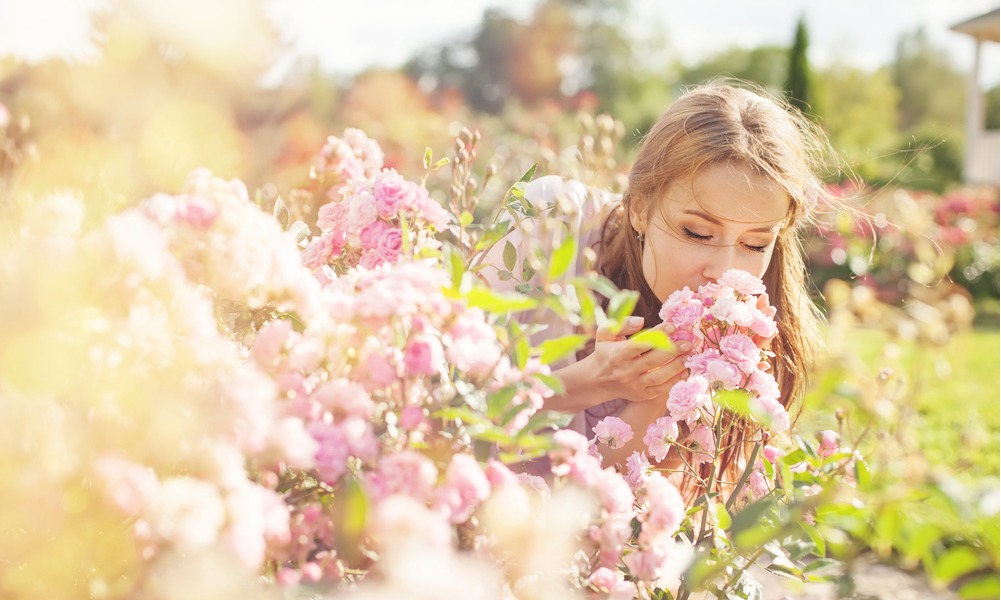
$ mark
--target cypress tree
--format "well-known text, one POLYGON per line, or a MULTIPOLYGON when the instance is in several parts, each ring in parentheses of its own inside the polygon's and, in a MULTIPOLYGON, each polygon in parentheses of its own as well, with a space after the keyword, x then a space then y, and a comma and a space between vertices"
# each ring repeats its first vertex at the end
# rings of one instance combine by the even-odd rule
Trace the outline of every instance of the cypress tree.
POLYGON ((797 24, 794 41, 789 53, 789 67, 785 86, 785 90, 791 104, 805 114, 811 114, 813 99, 811 76, 807 55, 808 37, 804 18, 801 16, 797 24))

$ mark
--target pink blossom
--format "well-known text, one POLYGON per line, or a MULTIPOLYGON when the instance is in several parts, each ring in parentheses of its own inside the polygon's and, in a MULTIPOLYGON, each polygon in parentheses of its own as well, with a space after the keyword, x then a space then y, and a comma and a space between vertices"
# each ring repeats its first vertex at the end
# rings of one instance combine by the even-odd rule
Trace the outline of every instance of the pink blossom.
POLYGON ((306 267, 312 270, 318 269, 323 266, 335 255, 340 254, 344 246, 344 236, 342 231, 325 233, 319 237, 312 240, 302 252, 302 264, 306 267))
POLYGON ((264 325, 257 334, 250 349, 250 358, 258 365, 266 369, 272 369, 277 365, 278 355, 287 342, 292 332, 292 323, 283 319, 278 319, 264 325))
POLYGON ((790 426, 790 418, 788 412, 777 399, 765 396, 758 396, 751 400, 752 412, 756 414, 764 417, 765 424, 773 431, 779 432, 788 430, 790 426))
POLYGON ((696 375, 675 384, 670 391, 666 405, 671 417, 675 422, 683 420, 691 423, 699 418, 699 410, 710 402, 708 381, 704 377, 696 375))
POLYGON ((662 462, 665 458, 671 447, 678 437, 678 428, 675 420, 670 417, 660 417, 650 424, 642 441, 647 445, 649 454, 658 462, 662 462))
POLYGON ((275 581, 279 586, 289 588, 294 587, 299 585, 302 579, 301 574, 298 570, 288 567, 281 567, 275 574, 275 581))
POLYGON ((218 212, 215 206, 210 202, 198 196, 186 196, 177 206, 176 218, 188 225, 196 229, 207 229, 211 227, 217 216, 218 212))
POLYGON ((750 495, 751 499, 759 499, 769 493, 768 483, 764 473, 761 469, 754 468, 748 477, 746 490, 750 495))
POLYGON ((595 488, 603 508, 610 513, 625 513, 632 507, 634 500, 633 494, 628 484, 613 468, 609 467, 598 472, 595 488))
POLYGON ((349 416, 356 416, 367 419, 373 415, 375 408, 375 404, 363 386, 358 383, 342 378, 337 378, 323 383, 314 390, 312 397, 320 406, 329 411, 336 417, 341 418, 349 416))
POLYGON ((386 170, 375 180, 374 202, 379 214, 386 219, 391 219, 399 213, 408 210, 416 204, 419 197, 427 197, 427 190, 399 176, 395 171, 386 170))
POLYGON ((724 357, 738 367, 742 371, 747 374, 752 373, 757 367, 761 359, 761 351, 750 337, 741 333, 735 333, 723 337, 719 342, 719 348, 724 357))
POLYGON ((821 431, 818 435, 820 442, 818 450, 820 456, 825 458, 836 452, 839 447, 838 435, 830 429, 821 431))
POLYGON ((652 540, 639 550, 626 555, 623 559, 631 575, 642 581, 648 582, 657 587, 668 590, 673 590, 678 588, 681 575, 687 567, 691 559, 691 548, 678 543, 666 534, 652 540))
MULTIPOLYGON (((626 463, 628 471, 626 481, 634 491, 641 487, 646 477, 650 472, 651 465, 647 457, 646 453, 637 452, 633 452, 627 459, 626 463)), ((647 443, 645 437, 643 443, 647 443)))
POLYGON ((438 472, 433 462, 424 455, 408 449, 386 454, 380 459, 377 471, 371 473, 367 481, 369 493, 377 499, 396 494, 405 494, 422 502, 426 501, 430 498, 437 478, 438 472))
POLYGON ((398 377, 396 365, 386 357, 377 352, 372 352, 366 358, 364 362, 364 371, 367 376, 364 383, 368 389, 376 389, 390 385, 399 379, 398 377))
POLYGON ((705 309, 703 304, 687 286, 672 293, 661 309, 659 315, 664 322, 672 324, 675 328, 670 337, 675 342, 687 341, 694 344, 699 339, 698 326, 703 316, 705 309))
POLYGON ((345 441, 350 449, 350 453, 367 463, 375 462, 380 450, 380 444, 374 433, 372 423, 368 419, 355 416, 351 416, 341 421, 336 425, 343 431, 345 441))
POLYGON ((158 494, 147 507, 146 516, 155 536, 184 552, 207 548, 215 543, 226 520, 226 510, 218 489, 208 482, 190 477, 175 477, 163 481, 158 494))
MULTIPOLYGON (((360 236, 364 229, 373 224, 380 222, 378 209, 376 208, 374 196, 366 191, 362 190, 356 192, 344 200, 348 208, 345 225, 349 234, 353 232, 360 236)), ((372 246, 366 245, 363 240, 363 246, 368 247, 372 246)))
POLYGON ((419 196, 416 202, 416 206, 426 220, 434 227, 436 231, 443 231, 448 225, 451 219, 451 214, 438 203, 425 194, 419 196))
POLYGON ((348 212, 348 206, 347 202, 338 201, 325 204, 318 209, 317 226, 323 232, 339 231, 343 232, 346 228, 348 212))
POLYGON ((685 365, 690 371, 690 375, 700 375, 706 378, 712 388, 719 389, 733 390, 739 387, 742 379, 740 371, 735 365, 724 359, 719 351, 714 348, 709 348, 700 353, 692 356, 685 360, 685 365))
POLYGON ((152 469, 125 459, 113 456, 103 456, 94 462, 94 468, 98 476, 102 480, 107 495, 115 506, 125 514, 133 515, 142 510, 157 494, 159 490, 159 483, 152 469))
POLYGON ((640 520, 644 523, 643 530, 645 537, 658 536, 662 533, 672 535, 679 529, 685 518, 686 508, 684 500, 676 487, 663 476, 658 473, 647 478, 645 489, 643 493, 644 503, 644 509, 640 516, 640 520))
POLYGON ((774 465, 777 461, 779 459, 785 455, 784 451, 774 446, 766 445, 762 450, 763 458, 774 465))
POLYGON ((450 362, 460 369, 474 375, 488 375, 501 359, 501 348, 497 341, 495 330, 486 322, 484 313, 478 309, 467 309, 457 320, 448 333, 448 340, 446 344, 446 355, 450 362))
POLYGON ((697 465, 714 460, 717 447, 715 437, 712 431, 704 425, 700 425, 691 431, 688 437, 688 443, 692 450, 692 454, 691 458, 693 465, 697 465))
POLYGON ((270 445, 276 450, 279 457, 290 467, 300 469, 308 469, 314 466, 315 457, 318 450, 318 445, 315 439, 306 428, 301 418, 290 416, 280 419, 275 425, 270 436, 270 445))
POLYGON ((601 420, 593 427, 593 431, 597 437, 598 442, 604 444, 613 449, 621 447, 633 438, 634 434, 629 424, 617 417, 609 416, 601 420))
POLYGON ((404 364, 408 373, 415 375, 432 375, 440 371, 444 364, 444 355, 440 340, 432 335, 416 335, 408 342, 404 352, 404 364))
POLYGON ((746 385, 746 389, 761 397, 776 398, 780 397, 780 390, 774 377, 768 372, 756 369, 751 372, 746 385))
POLYGON ((399 425, 404 431, 414 431, 422 429, 428 425, 425 415, 425 411, 422 407, 413 405, 408 405, 400 412, 399 425))
POLYGON ((226 495, 227 519, 227 526, 223 536, 224 541, 235 555, 248 567, 257 568, 264 562, 268 542, 286 544, 290 541, 289 516, 288 508, 279 496, 272 491, 248 483, 226 495))
MULTIPOLYGON (((778 330, 777 325, 773 318, 758 308, 751 312, 751 322, 748 327, 755 335, 765 340, 769 340, 778 334, 778 330)), ((774 307, 771 311, 774 312, 774 307)))
POLYGON ((309 424, 309 431, 318 445, 315 457, 316 470, 319 478, 324 482, 333 486, 347 470, 347 463, 351 450, 347 438, 342 430, 333 424, 315 421, 309 424))
POLYGON ((598 591, 608 593, 615 589, 624 582, 624 576, 622 572, 618 570, 614 570, 604 567, 599 567, 588 577, 588 584, 598 591))
POLYGON ((467 521, 478 506, 483 501, 490 495, 490 484, 480 465, 472 456, 465 454, 455 454, 446 470, 445 484, 435 492, 435 506, 446 515, 452 524, 458 524, 467 521))
POLYGON ((737 269, 730 269, 723 274, 718 280, 719 284, 732 288, 738 293, 746 296, 762 294, 766 291, 765 285, 759 278, 747 272, 737 269))

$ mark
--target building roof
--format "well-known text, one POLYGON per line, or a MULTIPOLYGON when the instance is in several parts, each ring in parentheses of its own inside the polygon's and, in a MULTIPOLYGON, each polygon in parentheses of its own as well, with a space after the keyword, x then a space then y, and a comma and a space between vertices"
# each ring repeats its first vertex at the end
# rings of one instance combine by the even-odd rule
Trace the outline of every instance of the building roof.
POLYGON ((979 40, 986 40, 999 42, 999 23, 1001 23, 1001 8, 996 8, 991 11, 956 24, 950 27, 951 30, 969 35, 979 40))

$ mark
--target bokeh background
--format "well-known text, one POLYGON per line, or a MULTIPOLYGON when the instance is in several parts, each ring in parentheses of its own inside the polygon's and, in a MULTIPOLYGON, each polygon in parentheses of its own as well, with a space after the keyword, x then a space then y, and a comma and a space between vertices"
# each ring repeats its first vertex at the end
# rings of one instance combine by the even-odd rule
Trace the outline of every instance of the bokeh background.
MULTIPOLYGON (((278 0, 0 0, 0 246, 28 207, 50 194, 70 191, 83 197, 91 224, 156 192, 177 193, 191 169, 205 166, 222 177, 242 179, 265 210, 281 195, 295 212, 295 196, 310 185, 310 167, 328 136, 359 127, 383 145, 387 165, 420 180, 425 147, 447 156, 463 127, 481 132, 475 168, 497 172, 482 194, 484 211, 530 166, 619 190, 641 134, 686 87, 719 75, 749 80, 790 98, 825 130, 836 152, 824 178, 858 213, 829 211, 806 241, 818 303, 828 316, 828 357, 819 365, 800 422, 805 430, 833 427, 858 440, 882 479, 872 500, 870 525, 856 533, 876 554, 960 590, 963 577, 998 571, 999 378, 998 128, 999 124, 998 6, 996 0, 755 1, 539 0, 445 2, 278 0), (939 563, 952 547, 966 553, 939 563)), ((448 198, 447 168, 427 180, 433 197, 448 198)))

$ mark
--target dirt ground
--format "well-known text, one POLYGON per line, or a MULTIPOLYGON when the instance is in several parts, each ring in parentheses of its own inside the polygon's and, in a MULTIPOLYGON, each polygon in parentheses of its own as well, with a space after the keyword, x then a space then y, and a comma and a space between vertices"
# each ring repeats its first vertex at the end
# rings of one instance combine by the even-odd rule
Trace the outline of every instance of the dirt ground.
MULTIPOLYGON (((928 585, 925 577, 919 573, 910 573, 894 566, 879 563, 873 555, 866 555, 857 559, 853 564, 852 572, 855 583, 854 593, 846 597, 851 600, 958 600, 958 595, 950 590, 935 591, 928 585)), ((772 574, 766 571, 760 570, 753 575, 763 586, 763 595, 765 600, 835 600, 842 598, 833 584, 804 584, 772 574)))

